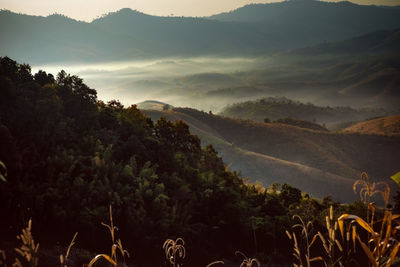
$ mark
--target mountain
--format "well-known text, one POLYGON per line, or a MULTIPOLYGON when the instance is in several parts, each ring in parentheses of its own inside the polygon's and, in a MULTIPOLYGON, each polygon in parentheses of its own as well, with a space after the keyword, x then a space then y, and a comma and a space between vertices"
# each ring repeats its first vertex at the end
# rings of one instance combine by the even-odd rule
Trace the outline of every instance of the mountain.
POLYGON ((325 131, 318 131, 277 123, 260 123, 248 120, 242 120, 219 116, 187 108, 176 108, 168 111, 143 111, 153 119, 164 117, 173 121, 182 120, 190 125, 190 131, 201 137, 205 144, 210 143, 217 149, 231 169, 241 171, 243 175, 251 177, 262 182, 266 185, 276 182, 283 183, 287 182, 317 197, 331 195, 336 199, 343 201, 352 201, 358 198, 351 190, 351 185, 359 176, 362 171, 368 172, 375 181, 383 180, 388 181, 388 177, 397 171, 400 161, 395 155, 400 147, 399 137, 376 136, 342 133, 329 133, 325 131))
POLYGON ((244 54, 254 51, 259 52, 263 45, 267 45, 272 40, 268 40, 261 32, 255 30, 249 25, 242 23, 228 23, 205 19, 206 18, 178 17, 164 17, 152 16, 128 9, 123 9, 117 12, 111 13, 101 18, 95 20, 91 23, 93 26, 108 32, 117 32, 124 35, 131 36, 137 36, 147 42, 153 52, 159 55, 185 55, 226 54, 230 52, 237 52, 241 50, 244 54))
POLYGON ((0 11, 0 32, 2 39, 0 46, 1 55, 35 63, 41 63, 63 61, 98 62, 133 59, 180 56, 212 55, 217 54, 226 55, 242 53, 247 55, 263 51, 268 41, 266 37, 254 30, 248 25, 240 23, 227 23, 198 18, 158 17, 148 15, 128 9, 123 9, 117 12, 109 14, 90 23, 76 21, 60 15, 54 15, 45 17, 17 14, 4 10, 0 11))
POLYGON ((309 55, 338 54, 370 53, 400 53, 400 29, 396 29, 394 30, 381 30, 369 33, 349 39, 335 42, 325 43, 318 45, 310 47, 302 48, 291 51, 290 54, 295 55, 309 55))
POLYGON ((390 116, 373 119, 357 123, 343 130, 343 132, 348 133, 372 134, 383 135, 400 135, 400 115, 393 115, 395 116, 390 116))
POLYGON ((332 3, 304 0, 299 0, 268 4, 249 5, 231 12, 221 14, 206 18, 174 17, 165 17, 153 16, 129 9, 124 9, 108 14, 89 23, 78 21, 59 15, 44 17, 19 14, 4 10, 0 11, 0 32, 2 39, 0 46, 0 55, 8 56, 35 63, 41 63, 61 61, 81 61, 79 62, 137 59, 161 57, 214 55, 225 56, 251 56, 307 46, 328 41, 335 41, 349 38, 373 31, 382 30, 391 30, 400 27, 400 9, 393 7, 363 6, 346 2, 332 3))
POLYGON ((33 63, 42 63, 60 61, 79 61, 83 62, 96 60, 101 61, 121 60, 128 56, 133 57, 144 56, 145 51, 139 51, 130 44, 135 43, 137 48, 142 41, 138 38, 104 31, 95 27, 88 23, 74 20, 61 15, 52 15, 47 17, 33 16, 13 13, 9 11, 3 10, 0 13, 0 33, 2 37, 0 44, 0 55, 12 57, 33 63))
POLYGON ((264 29, 264 32, 273 35, 286 34, 286 41, 290 41, 295 43, 297 47, 325 41, 332 41, 350 38, 361 34, 384 29, 393 29, 398 27, 400 18, 399 13, 400 10, 396 7, 374 6, 364 6, 345 1, 336 3, 308 0, 295 0, 266 4, 251 4, 229 12, 212 16, 209 18, 221 21, 253 23, 258 29, 264 29))

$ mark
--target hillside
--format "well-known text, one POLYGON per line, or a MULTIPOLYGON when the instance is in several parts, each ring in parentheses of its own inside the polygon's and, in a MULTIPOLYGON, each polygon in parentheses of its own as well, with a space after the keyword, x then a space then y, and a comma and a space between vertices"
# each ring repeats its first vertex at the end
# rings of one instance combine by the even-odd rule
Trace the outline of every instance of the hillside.
POLYGON ((327 54, 348 54, 350 55, 356 53, 398 53, 400 50, 400 28, 393 30, 381 30, 369 33, 349 39, 339 41, 335 42, 325 42, 321 44, 314 46, 303 48, 297 49, 289 53, 295 55, 306 55, 311 56, 327 54))
POLYGON ((343 201, 349 201, 357 198, 348 187, 342 184, 351 184, 359 175, 360 171, 367 171, 374 179, 388 181, 388 177, 395 172, 400 162, 398 158, 394 156, 400 148, 400 143, 398 137, 374 136, 363 136, 355 134, 329 133, 304 129, 297 127, 276 123, 257 123, 253 121, 233 119, 209 114, 191 109, 176 108, 169 112, 143 111, 154 119, 164 116, 172 120, 182 119, 189 124, 191 130, 202 138, 203 142, 213 144, 233 170, 240 170, 243 174, 268 184, 275 182, 288 182, 318 197, 328 194, 343 201))
POLYGON ((363 6, 347 2, 331 3, 316 1, 287 1, 278 3, 249 5, 231 12, 217 15, 207 18, 173 17, 161 17, 148 15, 126 8, 108 14, 89 23, 78 21, 59 15, 44 17, 18 14, 5 10, 0 10, 0 34, 2 38, 0 45, 1 56, 9 56, 33 63, 45 63, 65 61, 72 62, 97 62, 180 56, 252 56, 264 54, 350 38, 373 31, 384 30, 392 30, 400 27, 400 9, 393 7, 363 6))
POLYGON ((166 103, 154 100, 148 100, 136 104, 136 105, 139 109, 146 110, 161 110, 170 109, 174 107, 166 103))
POLYGON ((250 101, 229 105, 222 110, 221 115, 236 118, 245 119, 249 119, 262 122, 267 118, 271 121, 275 121, 280 119, 289 118, 308 121, 327 125, 328 127, 344 122, 358 121, 373 117, 385 115, 388 111, 381 109, 356 109, 348 107, 326 107, 314 105, 310 103, 305 104, 301 102, 292 100, 285 98, 267 98, 254 101, 250 101))
POLYGON ((395 115, 393 116, 389 116, 360 122, 344 129, 343 132, 348 133, 373 134, 376 135, 389 135, 387 136, 396 135, 400 135, 400 115, 395 115))

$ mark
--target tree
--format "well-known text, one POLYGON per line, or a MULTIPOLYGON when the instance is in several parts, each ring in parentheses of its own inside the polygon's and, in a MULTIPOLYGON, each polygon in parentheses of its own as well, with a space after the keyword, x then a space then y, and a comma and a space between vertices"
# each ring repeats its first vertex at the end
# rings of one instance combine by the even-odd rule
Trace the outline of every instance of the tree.
POLYGON ((302 198, 301 194, 301 190, 298 189, 286 183, 282 185, 280 195, 281 200, 282 200, 285 207, 288 207, 293 204, 300 203, 300 202, 302 198))
POLYGON ((34 76, 34 80, 38 83, 43 86, 47 84, 51 84, 55 83, 55 80, 53 75, 49 73, 48 75, 45 71, 41 70, 39 70, 34 76))

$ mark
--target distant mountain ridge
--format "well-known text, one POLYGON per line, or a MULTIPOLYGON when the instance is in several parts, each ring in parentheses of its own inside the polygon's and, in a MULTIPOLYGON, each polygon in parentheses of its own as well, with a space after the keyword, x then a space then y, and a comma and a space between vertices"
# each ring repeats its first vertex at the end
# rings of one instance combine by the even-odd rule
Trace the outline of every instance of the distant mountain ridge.
POLYGON ((45 17, 17 14, 4 10, 0 11, 0 33, 2 37, 0 44, 0 55, 13 57, 24 61, 35 62, 78 61, 97 61, 120 60, 174 56, 199 56, 203 55, 242 56, 257 55, 312 45, 328 41, 336 41, 379 30, 391 30, 400 27, 400 9, 395 7, 362 6, 346 2, 334 3, 300 0, 266 4, 256 4, 243 7, 234 11, 205 18, 173 17, 165 17, 153 16, 129 9, 124 9, 108 14, 89 23, 78 21, 58 15, 45 17))
POLYGON ((397 28, 399 21, 399 8, 395 7, 358 5, 347 1, 339 2, 326 2, 310 0, 287 1, 265 4, 250 4, 232 11, 215 15, 208 18, 228 22, 244 22, 256 24, 256 27, 262 28, 270 34, 278 34, 278 31, 283 31, 291 34, 290 39, 296 43, 298 47, 325 41, 336 41, 379 30, 397 28), (272 30, 277 28, 277 33, 272 30))
POLYGON ((396 53, 400 52, 400 28, 392 30, 381 30, 373 32, 359 36, 353 38, 335 42, 325 43, 314 46, 303 48, 297 49, 290 52, 290 54, 299 55, 310 55, 333 54, 342 54, 365 53, 396 53))

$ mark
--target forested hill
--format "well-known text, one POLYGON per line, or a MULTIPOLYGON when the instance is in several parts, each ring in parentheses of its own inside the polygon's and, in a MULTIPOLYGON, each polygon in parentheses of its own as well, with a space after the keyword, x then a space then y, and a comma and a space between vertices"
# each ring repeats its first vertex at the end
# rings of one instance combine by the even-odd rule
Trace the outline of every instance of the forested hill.
MULTIPOLYGON (((227 170, 212 146, 201 147, 199 138, 189 133, 188 125, 180 121, 172 122, 162 119, 154 122, 138 110, 136 106, 124 107, 117 101, 105 103, 98 100, 96 91, 88 87, 79 77, 70 75, 62 71, 55 76, 42 71, 32 75, 29 65, 21 65, 6 57, 0 59, 0 159, 8 168, 7 182, 0 181, 0 237, 0 248, 9 245, 29 218, 33 219, 35 240, 39 241, 41 250, 54 244, 67 244, 75 232, 79 231, 78 246, 91 250, 105 251, 108 241, 100 222, 107 222, 107 205, 112 204, 115 223, 119 229, 118 234, 139 266, 159 266, 163 261, 160 252, 161 244, 167 238, 182 236, 187 242, 186 247, 191 257, 186 261, 189 266, 203 266, 217 258, 232 258, 236 250, 249 251, 253 243, 253 235, 265 236, 272 231, 279 242, 271 246, 269 242, 259 241, 260 260, 269 255, 274 255, 275 262, 288 262, 290 253, 284 231, 291 225, 291 214, 302 212, 303 203, 308 210, 311 205, 318 213, 329 207, 330 201, 321 204, 308 197, 303 200, 300 190, 285 184, 268 193, 261 185, 246 185, 238 174, 227 170), (250 217, 257 221, 257 227, 250 222, 250 217)), ((54 266, 58 264, 58 254, 53 263, 49 256, 41 257, 40 266, 54 266)), ((82 266, 91 254, 85 253, 75 265, 82 266)))
POLYGON ((380 108, 367 108, 355 109, 350 107, 338 106, 334 107, 326 106, 319 106, 309 103, 303 103, 298 101, 294 101, 283 97, 279 98, 274 98, 270 97, 252 101, 248 101, 229 105, 222 110, 221 115, 235 118, 250 119, 261 122, 267 119, 268 120, 273 121, 288 118, 316 122, 320 124, 327 124, 333 126, 336 124, 346 122, 355 122, 378 116, 390 115, 390 111, 380 108))

